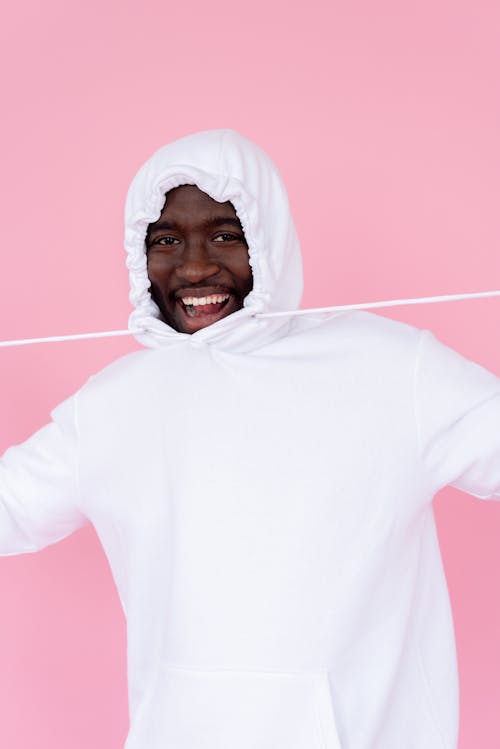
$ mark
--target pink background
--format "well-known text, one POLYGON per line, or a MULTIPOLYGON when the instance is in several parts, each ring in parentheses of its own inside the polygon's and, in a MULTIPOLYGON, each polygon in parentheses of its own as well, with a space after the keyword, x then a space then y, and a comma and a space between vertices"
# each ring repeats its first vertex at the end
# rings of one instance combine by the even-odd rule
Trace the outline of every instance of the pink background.
MULTIPOLYGON (((126 188, 137 167, 157 147, 188 132, 215 127, 234 127, 260 144, 274 157, 286 180, 303 248, 306 283, 303 307, 500 288, 499 135, 500 6, 493 0, 341 2, 337 0, 181 2, 23 0, 4 9, 0 39, 2 81, 2 272, 0 276, 0 339, 126 327, 130 307, 122 241, 122 213, 126 188)), ((36 554, 0 559, 1 614, 0 619, 0 745, 14 749, 108 749, 121 747, 128 728, 125 662, 125 624, 107 562, 92 527, 36 554)), ((500 507, 447 489, 435 503, 456 625, 461 683, 461 749, 496 749, 500 744, 500 507)), ((0 351, 2 414, 0 450, 25 439, 48 419, 49 410, 108 362, 139 345, 128 339, 50 344, 0 351)), ((390 316, 433 330, 448 344, 500 374, 500 301, 494 299, 388 310, 390 316)))

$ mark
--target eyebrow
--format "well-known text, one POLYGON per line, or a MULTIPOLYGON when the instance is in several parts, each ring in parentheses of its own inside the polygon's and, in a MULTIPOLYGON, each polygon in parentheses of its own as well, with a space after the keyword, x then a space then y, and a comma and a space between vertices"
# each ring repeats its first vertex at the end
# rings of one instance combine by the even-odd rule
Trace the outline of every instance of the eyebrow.
MULTIPOLYGON (((217 216, 204 223, 204 227, 213 227, 230 224, 242 231, 241 223, 237 218, 231 217, 217 216)), ((168 221, 164 219, 150 225, 148 229, 148 233, 160 230, 175 230, 180 228, 178 224, 174 221, 168 221)))

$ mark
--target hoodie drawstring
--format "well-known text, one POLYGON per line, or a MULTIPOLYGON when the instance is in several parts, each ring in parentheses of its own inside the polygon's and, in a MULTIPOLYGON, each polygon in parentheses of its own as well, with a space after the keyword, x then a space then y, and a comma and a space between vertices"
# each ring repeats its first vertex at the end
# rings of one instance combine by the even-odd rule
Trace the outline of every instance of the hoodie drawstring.
MULTIPOLYGON (((399 306, 456 301, 500 296, 500 290, 493 291, 424 297, 342 305, 265 313, 255 313, 256 317, 261 318, 313 314, 311 313, 343 312, 354 310, 370 309, 399 306)), ((145 331, 134 329, 118 330, 34 338, 0 341, 0 347, 10 347, 33 344, 85 339, 94 339, 108 337, 114 337, 137 334, 145 331)))

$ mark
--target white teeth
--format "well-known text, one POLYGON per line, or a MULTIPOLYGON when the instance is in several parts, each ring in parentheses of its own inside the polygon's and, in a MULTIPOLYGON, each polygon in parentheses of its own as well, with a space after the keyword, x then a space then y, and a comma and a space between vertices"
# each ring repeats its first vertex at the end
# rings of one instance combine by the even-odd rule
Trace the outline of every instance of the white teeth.
POLYGON ((224 295, 212 295, 205 297, 183 297, 182 302, 186 305, 190 305, 194 306, 219 303, 229 298, 229 294, 224 295))

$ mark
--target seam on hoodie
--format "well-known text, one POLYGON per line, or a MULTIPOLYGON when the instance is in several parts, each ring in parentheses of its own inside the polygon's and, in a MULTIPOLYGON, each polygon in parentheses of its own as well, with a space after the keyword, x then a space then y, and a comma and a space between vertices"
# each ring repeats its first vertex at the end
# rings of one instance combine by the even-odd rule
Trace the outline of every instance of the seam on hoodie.
POLYGON ((440 722, 438 719, 438 714, 435 709, 432 697, 432 692, 427 674, 425 668, 419 642, 417 645, 417 659, 419 667, 419 670, 425 686, 425 693, 424 697, 428 712, 432 721, 436 733, 440 741, 442 749, 446 749, 446 745, 440 722))
POLYGON ((217 666, 201 666, 190 664, 170 661, 166 661, 165 666, 170 669, 199 673, 246 673, 256 675, 273 675, 290 677, 313 676, 324 675, 328 673, 327 669, 323 667, 315 669, 289 669, 285 670, 271 667, 252 668, 241 666, 227 666, 223 665, 217 666))
POLYGON ((421 425, 419 416, 418 399, 418 381, 418 375, 420 368, 420 363, 422 352, 424 338, 427 334, 427 330, 421 330, 417 344, 415 358, 413 374, 413 410, 415 427, 417 444, 418 455, 421 461, 422 459, 422 451, 423 445, 421 425))

